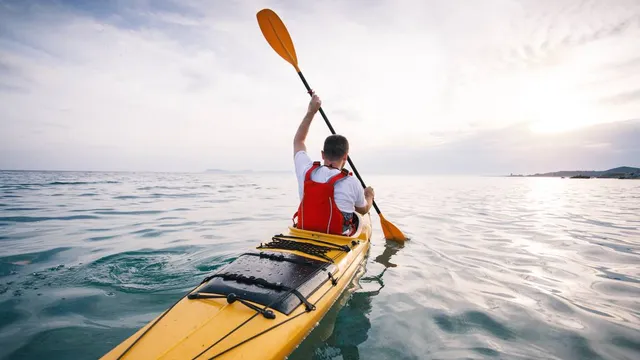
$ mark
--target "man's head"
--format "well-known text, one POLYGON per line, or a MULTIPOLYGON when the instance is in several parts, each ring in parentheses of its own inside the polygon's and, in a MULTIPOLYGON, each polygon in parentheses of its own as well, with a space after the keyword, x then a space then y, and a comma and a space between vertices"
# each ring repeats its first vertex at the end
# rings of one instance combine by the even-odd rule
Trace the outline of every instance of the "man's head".
POLYGON ((349 150, 349 144, 347 140, 343 135, 329 135, 325 140, 324 145, 322 152, 322 157, 326 164, 324 165, 331 164, 336 167, 341 168, 346 164, 349 150))

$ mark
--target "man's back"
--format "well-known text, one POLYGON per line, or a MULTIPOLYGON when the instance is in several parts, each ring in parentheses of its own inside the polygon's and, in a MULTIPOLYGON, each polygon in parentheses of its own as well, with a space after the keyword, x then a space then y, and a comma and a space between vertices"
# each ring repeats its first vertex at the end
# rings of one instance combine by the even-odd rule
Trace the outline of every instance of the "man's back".
MULTIPOLYGON (((339 209, 345 213, 351 213, 355 212, 355 207, 362 207, 367 205, 364 195, 364 191, 358 180, 353 175, 335 183, 334 198, 339 209)), ((305 151, 298 151, 295 155, 294 160, 296 176, 298 181, 299 196, 302 200, 304 185, 305 175, 312 165, 313 161, 305 151)), ((338 169, 322 166, 312 173, 311 180, 318 182, 327 182, 331 177, 340 173, 338 169)))

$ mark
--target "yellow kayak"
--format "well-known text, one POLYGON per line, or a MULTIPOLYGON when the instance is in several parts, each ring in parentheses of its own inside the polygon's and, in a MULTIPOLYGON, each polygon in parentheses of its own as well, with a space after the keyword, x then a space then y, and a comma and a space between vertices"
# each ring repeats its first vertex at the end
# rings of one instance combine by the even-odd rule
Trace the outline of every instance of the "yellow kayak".
POLYGON ((286 234, 274 235, 270 241, 262 244, 242 254, 234 261, 207 277, 197 286, 167 310, 110 351, 101 359, 282 359, 289 355, 315 327, 350 283, 368 253, 372 231, 370 215, 362 216, 358 215, 358 229, 352 236, 340 236, 301 230, 290 226, 286 234))

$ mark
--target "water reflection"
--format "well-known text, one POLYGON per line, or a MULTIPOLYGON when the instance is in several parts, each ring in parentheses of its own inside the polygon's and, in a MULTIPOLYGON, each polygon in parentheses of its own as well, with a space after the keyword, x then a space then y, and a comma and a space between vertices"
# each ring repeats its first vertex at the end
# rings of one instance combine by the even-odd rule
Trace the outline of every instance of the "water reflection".
POLYGON ((379 274, 360 278, 359 282, 349 287, 337 302, 336 306, 332 307, 319 325, 288 359, 328 359, 341 355, 344 360, 356 360, 360 358, 358 346, 367 340, 371 324, 369 317, 372 307, 373 298, 379 294, 384 287, 383 275, 390 268, 398 266, 391 262, 391 258, 404 246, 388 240, 382 253, 372 260, 384 266, 383 270, 379 274), (359 284, 370 283, 374 284, 373 289, 363 291, 359 284))

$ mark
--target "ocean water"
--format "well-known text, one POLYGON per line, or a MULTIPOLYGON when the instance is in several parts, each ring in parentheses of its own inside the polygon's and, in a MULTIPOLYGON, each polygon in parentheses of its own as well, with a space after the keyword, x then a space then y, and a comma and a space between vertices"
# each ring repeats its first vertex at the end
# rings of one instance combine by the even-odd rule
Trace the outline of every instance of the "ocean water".
MULTIPOLYGON (((376 213, 372 214, 374 233, 371 250, 362 275, 289 359, 640 359, 640 181, 626 180, 462 177, 365 176, 365 181, 376 189, 377 202, 386 217, 412 238, 402 246, 384 240, 376 213)), ((240 253, 285 230, 298 203, 294 174, 208 174, 60 172, 0 172, 0 359, 96 359, 151 320, 214 270, 234 259, 240 253)))

